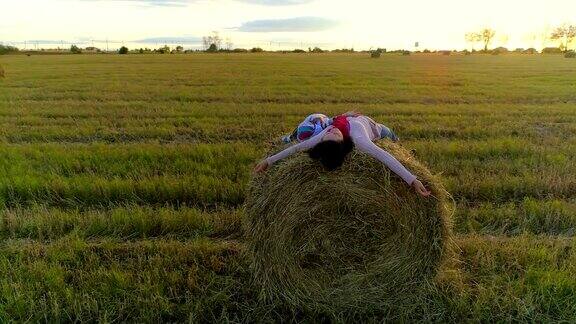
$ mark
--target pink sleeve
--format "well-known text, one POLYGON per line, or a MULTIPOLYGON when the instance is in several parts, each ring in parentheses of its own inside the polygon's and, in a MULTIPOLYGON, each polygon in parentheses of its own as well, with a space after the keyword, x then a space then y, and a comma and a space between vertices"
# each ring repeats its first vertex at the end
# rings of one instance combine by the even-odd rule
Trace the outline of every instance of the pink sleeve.
POLYGON ((417 178, 409 171, 393 156, 372 142, 368 135, 367 131, 362 123, 350 121, 350 134, 357 149, 372 156, 383 163, 391 170, 405 181, 408 185, 412 185, 412 182, 417 178))
POLYGON ((297 144, 293 145, 274 155, 267 158, 266 159, 269 165, 271 165, 278 161, 287 157, 297 152, 307 150, 312 148, 319 143, 320 143, 324 135, 331 127, 330 125, 317 135, 314 136, 304 141, 297 144))

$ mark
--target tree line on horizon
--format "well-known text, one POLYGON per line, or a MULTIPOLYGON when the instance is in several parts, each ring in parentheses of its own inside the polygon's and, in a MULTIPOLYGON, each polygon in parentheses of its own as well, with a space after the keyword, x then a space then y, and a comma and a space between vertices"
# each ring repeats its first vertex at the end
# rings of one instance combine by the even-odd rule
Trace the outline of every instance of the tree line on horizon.
MULTIPOLYGON (((509 52, 508 48, 500 46, 491 50, 489 48, 497 34, 496 30, 489 28, 484 28, 478 31, 465 33, 465 40, 472 48, 461 51, 451 50, 431 50, 425 49, 421 51, 417 50, 410 51, 403 49, 391 51, 387 51, 381 48, 375 49, 356 51, 352 48, 348 49, 347 48, 331 50, 324 50, 319 47, 310 47, 306 50, 297 48, 292 50, 265 50, 259 47, 254 47, 250 49, 238 48, 234 48, 230 38, 224 39, 217 32, 213 32, 209 35, 202 38, 203 49, 186 50, 181 45, 171 48, 167 45, 154 49, 146 48, 128 49, 125 45, 115 52, 122 54, 146 54, 150 53, 167 54, 201 52, 214 53, 218 52, 237 53, 281 52, 286 53, 313 53, 336 52, 347 52, 370 53, 373 58, 379 57, 384 53, 400 53, 406 55, 413 53, 440 53, 446 55, 451 53, 460 52, 466 54, 477 53, 486 53, 497 54, 509 52), (475 49, 475 44, 481 44, 482 48, 480 51, 475 49)), ((576 25, 563 24, 555 28, 546 38, 550 40, 559 42, 559 47, 544 47, 541 53, 564 53, 568 57, 576 56, 574 50, 570 50, 570 46, 576 38, 576 25)), ((73 54, 80 54, 84 52, 93 53, 109 53, 92 46, 81 49, 75 44, 70 47, 69 52, 73 54)), ((21 52, 18 47, 0 44, 0 55, 21 52)), ((528 54, 534 54, 539 52, 534 48, 518 48, 512 51, 528 54)))
MULTIPOLYGON (((569 45, 576 39, 576 25, 563 24, 555 28, 549 35, 545 35, 545 39, 559 42, 558 48, 562 52, 566 52, 570 51, 569 45)), ((496 31, 490 28, 484 28, 479 31, 465 33, 465 41, 471 46, 471 50, 475 52, 474 45, 480 43, 484 46, 482 51, 487 52, 490 44, 492 43, 497 33, 496 31)), ((506 35, 503 36, 507 39, 506 35)))

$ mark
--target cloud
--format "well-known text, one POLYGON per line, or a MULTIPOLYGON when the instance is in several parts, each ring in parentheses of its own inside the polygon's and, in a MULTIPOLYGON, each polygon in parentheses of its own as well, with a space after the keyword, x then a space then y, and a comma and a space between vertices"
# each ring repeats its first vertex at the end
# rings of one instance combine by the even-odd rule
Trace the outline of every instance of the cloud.
POLYGON ((83 0, 81 1, 102 2, 120 2, 129 3, 142 4, 150 6, 171 7, 183 7, 192 2, 198 1, 196 0, 83 0))
MULTIPOLYGON (((119 2, 141 4, 150 6, 171 7, 184 7, 189 4, 194 2, 198 2, 202 0, 82 0, 80 1, 103 2, 119 2)), ((267 6, 280 6, 299 5, 309 3, 316 0, 235 0, 241 2, 252 4, 267 6)))
POLYGON ((159 43, 166 44, 197 44, 202 42, 202 39, 198 37, 153 37, 151 38, 146 38, 138 40, 137 40, 132 41, 136 43, 149 44, 159 43))
POLYGON ((337 22, 329 19, 318 17, 295 17, 297 18, 262 20, 256 20, 243 23, 237 30, 244 32, 311 32, 327 30, 336 26, 337 22))
POLYGON ((61 44, 62 42, 66 43, 70 43, 68 41, 56 40, 28 40, 24 42, 33 44, 35 43, 42 44, 46 44, 50 45, 55 44, 61 44))
POLYGON ((28 40, 20 42, 21 43, 35 44, 48 45, 55 45, 66 44, 64 45, 71 44, 85 44, 89 41, 79 40, 72 41, 68 40, 49 40, 45 39, 43 40, 28 40))
POLYGON ((236 0, 238 1, 247 3, 254 4, 269 6, 280 6, 293 5, 297 5, 309 3, 315 1, 313 0, 236 0))

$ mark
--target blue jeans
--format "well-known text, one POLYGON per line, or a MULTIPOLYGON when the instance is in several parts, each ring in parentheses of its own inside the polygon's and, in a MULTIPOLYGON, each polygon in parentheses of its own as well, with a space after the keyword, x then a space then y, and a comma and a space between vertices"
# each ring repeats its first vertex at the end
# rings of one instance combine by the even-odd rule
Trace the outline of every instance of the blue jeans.
POLYGON ((393 131, 387 127, 381 124, 380 123, 381 128, 382 128, 380 136, 382 139, 387 138, 388 138, 394 142, 400 141, 399 140, 399 139, 393 131))

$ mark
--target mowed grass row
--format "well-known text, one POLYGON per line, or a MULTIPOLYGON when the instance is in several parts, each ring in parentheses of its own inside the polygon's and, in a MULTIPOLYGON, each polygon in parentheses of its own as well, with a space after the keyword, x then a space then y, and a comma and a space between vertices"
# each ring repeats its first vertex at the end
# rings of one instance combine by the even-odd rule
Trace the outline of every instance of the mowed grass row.
POLYGON ((0 310, 0 318, 4 320, 49 321, 141 321, 145 322, 166 321, 267 321, 294 320, 315 321, 331 319, 349 320, 370 318, 374 320, 382 319, 438 321, 571 321, 576 310, 576 280, 573 275, 576 263, 576 247, 573 239, 522 236, 514 238, 489 238, 477 236, 465 236, 458 239, 462 271, 448 274, 430 288, 413 297, 411 305, 393 305, 388 309, 373 310, 368 314, 321 314, 308 310, 291 310, 281 306, 258 300, 258 289, 251 280, 241 242, 217 241, 199 238, 191 240, 156 239, 127 242, 110 239, 86 240, 72 234, 52 242, 42 243, 26 240, 4 240, 0 246, 0 288, 3 306, 0 310))
POLYGON ((522 201, 499 204, 487 202, 473 206, 463 203, 458 204, 454 216, 454 231, 460 234, 473 233, 477 234, 510 236, 524 234, 537 234, 571 236, 576 235, 576 200, 572 199, 566 200, 551 199, 547 200, 539 200, 526 198, 522 201))
MULTIPOLYGON (((52 241, 67 235, 74 235, 83 239, 114 238, 121 240, 135 240, 151 238, 176 239, 183 239, 207 237, 214 238, 242 238, 241 224, 244 213, 242 209, 226 209, 222 208, 208 211, 190 207, 156 207, 136 205, 86 209, 59 208, 37 205, 26 208, 13 208, 5 209, 0 212, 0 239, 31 239, 39 241, 52 241)), ((571 237, 575 234, 576 224, 576 201, 526 199, 522 202, 517 204, 496 205, 488 203, 473 207, 459 204, 454 215, 454 231, 458 234, 494 235, 503 236, 518 236, 527 234, 571 237)))
POLYGON ((241 225, 243 210, 225 209, 213 210, 209 212, 187 207, 176 208, 170 207, 155 207, 131 205, 106 209, 97 209, 81 210, 53 208, 42 206, 34 206, 30 208, 16 208, 3 210, 0 214, 0 239, 32 239, 38 241, 52 241, 67 235, 73 235, 80 238, 90 239, 99 238, 115 238, 121 240, 135 240, 151 238, 176 239, 211 238, 234 238, 242 236, 241 225))
MULTIPOLYGON (((245 196, 245 185, 249 181, 252 165, 267 152, 267 143, 255 144, 249 142, 236 141, 209 144, 191 143, 92 143, 88 144, 76 143, 50 143, 7 144, 0 147, 0 171, 4 173, 0 181, 0 203, 11 206, 39 204, 75 208, 123 204, 182 205, 202 207, 226 206, 237 207, 243 203, 245 196)), ((521 201, 527 197, 538 199, 568 199, 576 195, 576 180, 573 176, 576 160, 569 152, 576 151, 576 142, 568 140, 548 139, 546 144, 524 139, 505 137, 493 140, 432 141, 406 140, 404 146, 415 149, 415 156, 426 163, 432 171, 440 176, 456 201, 472 204, 487 202, 502 204, 521 201)))
POLYGON ((0 198, 5 206, 40 204, 70 207, 109 206, 125 203, 135 203, 143 205, 191 205, 209 207, 217 205, 239 206, 244 200, 245 183, 248 178, 249 169, 247 165, 252 164, 256 155, 254 147, 238 143, 234 145, 215 144, 177 145, 148 144, 144 145, 59 145, 55 144, 43 145, 5 146, 0 149, 3 158, 0 164, 0 168, 5 176, 0 181, 0 198))
POLYGON ((573 138, 576 133, 576 115, 573 104, 529 105, 496 104, 452 105, 393 104, 389 105, 337 104, 295 105, 235 103, 215 104, 201 104, 170 102, 155 103, 135 101, 114 102, 82 101, 10 101, 0 101, 0 142, 11 143, 46 142, 76 142, 80 143, 101 142, 113 143, 159 141, 166 142, 191 142, 218 143, 223 141, 240 140, 261 143, 281 134, 289 132, 309 113, 320 112, 333 115, 352 110, 358 110, 391 127, 404 139, 421 140, 473 140, 477 139, 492 140, 504 137, 521 138, 539 143, 560 139, 564 140, 573 138))

